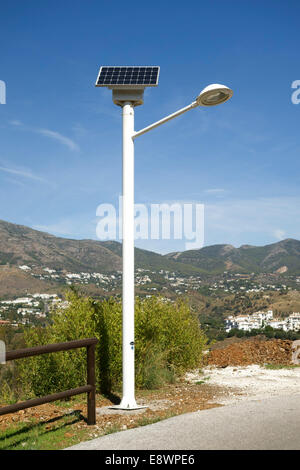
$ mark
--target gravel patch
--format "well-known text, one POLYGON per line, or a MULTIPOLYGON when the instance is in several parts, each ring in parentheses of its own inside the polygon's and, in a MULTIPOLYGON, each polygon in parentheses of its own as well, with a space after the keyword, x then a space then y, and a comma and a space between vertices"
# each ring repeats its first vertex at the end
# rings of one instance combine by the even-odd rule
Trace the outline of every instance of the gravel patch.
POLYGON ((259 400, 264 398, 295 394, 300 392, 300 368, 288 369, 277 369, 275 370, 267 369, 258 365, 220 368, 211 366, 203 369, 202 373, 196 372, 197 371, 186 374, 186 380, 191 383, 195 383, 204 380, 206 384, 228 388, 228 395, 218 397, 216 402, 225 405, 247 400, 259 400))

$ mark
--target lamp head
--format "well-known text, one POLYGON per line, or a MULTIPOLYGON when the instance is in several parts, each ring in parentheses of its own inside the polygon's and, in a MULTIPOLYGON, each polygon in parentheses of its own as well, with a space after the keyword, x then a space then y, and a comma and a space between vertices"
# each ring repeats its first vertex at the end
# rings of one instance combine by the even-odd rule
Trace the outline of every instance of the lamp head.
POLYGON ((214 106, 222 103, 228 100, 232 97, 233 91, 229 88, 223 85, 219 84, 211 84, 203 89, 199 95, 196 100, 199 106, 214 106))

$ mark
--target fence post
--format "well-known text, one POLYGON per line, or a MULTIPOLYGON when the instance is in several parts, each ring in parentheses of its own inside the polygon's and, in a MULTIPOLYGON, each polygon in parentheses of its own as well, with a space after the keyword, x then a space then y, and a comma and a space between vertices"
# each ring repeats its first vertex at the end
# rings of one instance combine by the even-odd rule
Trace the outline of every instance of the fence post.
POLYGON ((86 338, 88 339, 76 340, 67 342, 57 343, 41 346, 10 351, 6 352, 6 361, 10 361, 18 359, 56 352, 69 350, 86 347, 87 349, 87 378, 88 384, 84 386, 79 387, 62 392, 56 393, 42 397, 36 398, 0 408, 0 416, 36 406, 81 394, 86 393, 88 394, 88 424, 96 424, 96 403, 95 396, 96 392, 95 379, 95 348, 98 341, 96 338, 86 338))
POLYGON ((95 344, 87 345, 87 384, 92 386, 92 390, 87 393, 88 420, 87 421, 88 425, 96 425, 96 391, 95 368, 95 344))

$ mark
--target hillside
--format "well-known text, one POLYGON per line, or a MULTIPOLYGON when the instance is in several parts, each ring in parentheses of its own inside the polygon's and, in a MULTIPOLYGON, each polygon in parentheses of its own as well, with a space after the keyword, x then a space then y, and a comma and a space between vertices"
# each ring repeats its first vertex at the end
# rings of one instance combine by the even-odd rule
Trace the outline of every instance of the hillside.
MULTIPOLYGON (((13 266, 27 265, 39 267, 47 267, 53 269, 74 272, 91 272, 112 273, 122 269, 122 248, 120 243, 113 241, 102 242, 93 240, 75 240, 58 237, 23 226, 0 221, 0 265, 13 266)), ((221 274, 225 271, 244 273, 276 273, 300 274, 300 240, 287 239, 276 243, 260 247, 246 245, 236 248, 231 245, 214 245, 195 250, 173 253, 164 256, 153 252, 136 248, 135 253, 135 264, 137 268, 151 269, 157 271, 162 269, 184 275, 202 274, 207 275, 221 274)))
MULTIPOLYGON (((64 238, 56 237, 47 233, 39 231, 23 226, 10 223, 4 221, 0 221, 0 265, 20 266, 21 265, 32 265, 74 272, 93 272, 110 273, 122 269, 122 248, 120 243, 112 241, 104 242, 89 240, 75 240, 64 238)), ((180 263, 153 252, 139 249, 135 249, 136 263, 136 267, 151 269, 164 269, 172 271, 177 271, 183 274, 191 274, 200 271, 197 267, 180 263)))
MULTIPOLYGON (((151 251, 135 248, 135 264, 137 268, 152 269, 158 271, 162 269, 181 274, 186 275, 198 274, 202 270, 195 266, 191 264, 181 263, 177 263, 176 260, 170 259, 167 257, 151 251)), ((101 243, 114 253, 121 257, 122 255, 122 246, 119 242, 111 241, 103 242, 101 243)))
POLYGON ((87 270, 113 271, 121 268, 120 257, 115 254, 108 249, 100 242, 88 240, 74 240, 56 237, 50 234, 31 229, 27 227, 6 222, 0 220, 0 264, 19 265, 25 264, 41 266, 46 266, 50 268, 78 271, 87 270))
POLYGON ((215 245, 196 250, 167 254, 167 258, 195 266, 207 273, 217 274, 226 271, 245 273, 279 273, 300 274, 300 241, 292 239, 287 239, 276 243, 260 247, 248 245, 244 245, 238 248, 231 245, 215 245))
POLYGON ((54 293, 59 291, 57 284, 47 281, 47 282, 36 279, 29 274, 21 271, 15 267, 9 268, 5 266, 0 266, 0 297, 4 297, 8 295, 12 296, 16 296, 25 294, 28 292, 54 293))

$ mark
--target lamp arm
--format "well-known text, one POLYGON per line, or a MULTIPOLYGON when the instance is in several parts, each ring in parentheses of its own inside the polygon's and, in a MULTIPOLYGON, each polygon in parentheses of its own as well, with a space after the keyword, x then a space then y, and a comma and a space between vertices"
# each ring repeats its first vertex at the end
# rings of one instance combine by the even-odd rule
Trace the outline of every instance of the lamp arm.
POLYGON ((142 129, 138 131, 133 133, 132 138, 135 139, 135 138, 140 136, 161 125, 168 121, 169 121, 182 114, 198 106, 198 104, 196 100, 189 105, 164 118, 142 129))

